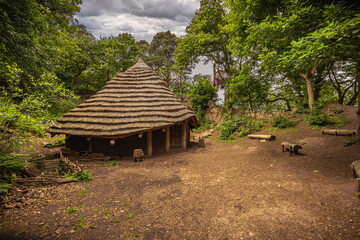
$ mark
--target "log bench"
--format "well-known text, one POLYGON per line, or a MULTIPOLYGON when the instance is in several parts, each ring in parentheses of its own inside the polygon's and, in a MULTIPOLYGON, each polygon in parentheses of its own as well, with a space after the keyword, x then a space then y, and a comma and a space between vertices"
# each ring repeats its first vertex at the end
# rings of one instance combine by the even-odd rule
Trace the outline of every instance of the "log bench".
POLYGON ((329 129, 325 129, 320 131, 322 132, 320 133, 325 134, 339 136, 355 136, 356 132, 355 130, 345 130, 329 129))
POLYGON ((293 154, 297 155, 299 154, 298 150, 303 148, 301 147, 303 146, 296 144, 294 144, 286 142, 282 142, 281 144, 282 148, 282 152, 289 151, 291 157, 292 153, 295 153, 293 154))
POLYGON ((270 141, 275 139, 275 136, 271 135, 263 135, 249 134, 248 137, 250 139, 257 139, 270 141))

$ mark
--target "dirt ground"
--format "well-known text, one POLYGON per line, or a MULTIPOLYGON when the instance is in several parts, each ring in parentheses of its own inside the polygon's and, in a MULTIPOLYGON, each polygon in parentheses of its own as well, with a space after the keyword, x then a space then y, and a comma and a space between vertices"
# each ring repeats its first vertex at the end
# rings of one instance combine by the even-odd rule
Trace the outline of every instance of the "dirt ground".
MULTIPOLYGON (((356 182, 349 167, 352 162, 360 159, 360 143, 346 148, 342 146, 343 137, 338 137, 321 134, 319 129, 311 129, 300 122, 295 128, 279 131, 265 127, 260 133, 271 133, 277 136, 275 141, 265 142, 243 138, 229 143, 217 140, 217 133, 206 139, 206 148, 197 148, 195 144, 186 151, 155 156, 138 164, 129 159, 117 161, 123 165, 111 166, 103 165, 99 162, 82 163, 84 168, 89 170, 95 180, 87 183, 70 183, 65 185, 13 190, 24 192, 28 199, 23 207, 4 210, 0 218, 0 236, 5 239, 254 239, 360 239, 360 201, 357 197, 356 182), (283 140, 303 145, 300 155, 290 156, 288 152, 283 153, 280 144, 283 140), (76 213, 66 213, 71 208, 76 208, 76 213)), ((351 122, 346 128, 353 128, 357 123, 351 122)))

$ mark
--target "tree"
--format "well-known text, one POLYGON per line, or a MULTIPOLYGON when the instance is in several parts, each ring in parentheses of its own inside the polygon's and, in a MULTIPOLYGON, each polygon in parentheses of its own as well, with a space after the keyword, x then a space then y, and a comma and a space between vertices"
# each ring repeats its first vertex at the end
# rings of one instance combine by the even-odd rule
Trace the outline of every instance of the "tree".
MULTIPOLYGON (((227 79, 231 79, 234 62, 231 53, 227 47, 230 41, 228 34, 223 31, 223 28, 226 24, 225 18, 226 11, 221 0, 201 0, 199 9, 195 12, 195 16, 187 27, 186 30, 186 35, 180 40, 176 49, 176 64, 177 68, 194 68, 196 63, 197 63, 204 58, 206 63, 212 61, 215 67, 215 71, 219 77, 225 77, 220 72, 225 72, 228 77, 227 79)), ((223 84, 226 85, 227 81, 223 84)))
MULTIPOLYGON (((227 19, 230 23, 225 28, 233 39, 230 44, 230 48, 238 58, 250 58, 261 63, 259 70, 268 72, 272 71, 279 81, 287 79, 294 83, 299 75, 305 83, 308 100, 308 105, 311 109, 315 106, 317 97, 325 80, 325 70, 330 61, 335 62, 341 60, 340 53, 349 48, 344 45, 343 35, 354 49, 358 49, 358 44, 354 42, 359 38, 353 34, 357 32, 356 24, 358 21, 356 12, 360 5, 351 1, 339 1, 335 3, 328 1, 311 2, 307 1, 288 1, 276 2, 268 0, 251 2, 243 1, 226 1, 230 9, 227 19)), ((346 62, 353 62, 348 53, 343 56, 348 56, 346 62)))
POLYGON ((196 75, 194 78, 194 83, 191 90, 191 95, 190 93, 191 98, 190 103, 200 121, 204 121, 205 111, 207 107, 208 109, 208 103, 210 100, 214 102, 216 101, 217 97, 217 89, 211 85, 207 76, 200 75, 196 75))

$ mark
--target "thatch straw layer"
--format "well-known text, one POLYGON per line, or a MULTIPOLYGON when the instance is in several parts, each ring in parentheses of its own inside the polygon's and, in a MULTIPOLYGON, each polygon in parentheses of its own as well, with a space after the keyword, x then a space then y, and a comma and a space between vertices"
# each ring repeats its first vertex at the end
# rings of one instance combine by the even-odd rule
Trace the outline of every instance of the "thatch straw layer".
POLYGON ((167 127, 189 120, 191 127, 198 127, 199 124, 194 114, 185 107, 166 86, 165 82, 148 66, 140 59, 135 65, 131 67, 125 72, 119 74, 109 81, 103 89, 59 119, 58 120, 62 128, 52 128, 47 131, 54 134, 65 134, 90 137, 101 137, 116 138, 167 127))

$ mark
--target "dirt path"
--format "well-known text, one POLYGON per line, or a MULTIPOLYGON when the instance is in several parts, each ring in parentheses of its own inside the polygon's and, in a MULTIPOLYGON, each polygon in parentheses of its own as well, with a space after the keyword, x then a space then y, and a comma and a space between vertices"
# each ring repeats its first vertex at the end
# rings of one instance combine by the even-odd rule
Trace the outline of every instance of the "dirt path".
POLYGON ((207 145, 205 149, 190 148, 187 152, 158 156, 137 164, 129 160, 120 161, 123 165, 113 166, 100 165, 100 162, 84 163, 84 167, 93 174, 94 181, 87 183, 73 183, 57 187, 49 187, 31 190, 28 194, 34 198, 33 203, 22 208, 8 209, 0 219, 0 233, 3 237, 18 239, 125 239, 129 238, 146 239, 360 239, 360 202, 356 197, 356 184, 350 173, 349 166, 354 160, 360 159, 360 151, 359 144, 346 148, 342 146, 343 137, 321 135, 319 131, 301 127, 301 131, 290 130, 275 133, 279 139, 271 142, 263 142, 245 139, 231 143, 222 143, 213 136, 207 140, 207 145), (302 155, 289 157, 289 153, 282 153, 280 145, 281 141, 289 141, 303 144, 302 155), (65 212, 72 207, 78 211, 70 214, 65 212))

